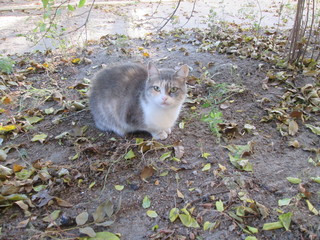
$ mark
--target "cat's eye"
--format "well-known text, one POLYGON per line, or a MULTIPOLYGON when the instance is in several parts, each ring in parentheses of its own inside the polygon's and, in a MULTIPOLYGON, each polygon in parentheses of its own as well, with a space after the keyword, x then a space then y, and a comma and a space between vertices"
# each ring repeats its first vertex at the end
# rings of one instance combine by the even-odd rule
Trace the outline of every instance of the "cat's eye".
POLYGON ((160 92, 161 91, 159 86, 153 86, 153 88, 156 92, 160 92))
POLYGON ((174 93, 178 91, 178 88, 177 87, 173 87, 170 89, 170 93, 174 93))

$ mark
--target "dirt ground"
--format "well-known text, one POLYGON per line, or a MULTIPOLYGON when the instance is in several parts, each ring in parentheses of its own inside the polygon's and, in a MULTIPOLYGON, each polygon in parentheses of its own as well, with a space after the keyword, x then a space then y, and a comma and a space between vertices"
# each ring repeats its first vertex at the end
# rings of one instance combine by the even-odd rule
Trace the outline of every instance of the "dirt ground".
POLYGON ((153 239, 291 239, 320 239, 319 136, 309 126, 320 127, 319 106, 314 95, 319 94, 319 67, 314 73, 285 69, 268 62, 238 55, 229 50, 223 54, 208 48, 205 30, 183 30, 166 33, 152 34, 143 39, 133 39, 120 35, 107 35, 83 49, 75 49, 60 53, 56 52, 34 53, 10 56, 16 63, 12 74, 1 74, 1 127, 12 126, 0 130, 1 165, 11 169, 10 174, 0 175, 0 239, 118 239, 132 240, 153 239), (165 141, 153 141, 148 133, 134 133, 122 138, 110 133, 103 133, 95 128, 88 107, 87 93, 91 79, 101 67, 130 62, 141 62, 145 64, 152 60, 160 67, 175 68, 182 64, 188 64, 191 70, 188 82, 188 98, 171 135, 165 141), (96 232, 109 232, 117 235, 96 238, 89 228, 96 232), (223 114, 209 121, 203 121, 211 113, 223 114), (278 223, 278 229, 267 230, 268 223, 278 223), (283 221, 285 213, 293 216, 283 221), (247 150, 231 152, 239 148, 247 150))
MULTIPOLYGON (((319 176, 319 169, 308 162, 308 157, 315 159, 316 154, 309 149, 319 148, 319 137, 304 126, 302 119, 296 119, 300 130, 293 136, 282 136, 277 128, 277 120, 260 122, 267 114, 266 108, 276 109, 289 86, 279 81, 270 83, 268 89, 263 89, 262 84, 269 70, 279 71, 269 64, 254 60, 240 59, 235 56, 198 52, 198 46, 193 45, 187 35, 167 34, 166 38, 155 36, 145 41, 128 39, 124 47, 111 44, 107 37, 101 41, 105 44, 91 46, 81 52, 75 52, 64 55, 24 55, 16 57, 15 75, 1 75, 8 88, 3 92, 10 100, 4 107, 5 111, 1 116, 3 125, 16 124, 18 129, 2 135, 3 140, 2 147, 9 154, 3 164, 12 169, 13 163, 29 169, 33 166, 35 171, 24 184, 20 183, 18 192, 23 193, 32 200, 25 211, 15 204, 1 209, 1 239, 55 239, 74 239, 80 235, 74 221, 77 215, 86 210, 91 215, 102 202, 110 200, 118 211, 111 216, 114 222, 109 227, 93 226, 95 232, 106 231, 121 234, 121 239, 245 239, 249 234, 241 229, 251 226, 259 229, 255 236, 259 239, 316 239, 319 235, 319 217, 309 211, 302 188, 309 192, 308 199, 317 210, 320 206, 318 183, 312 182, 309 178, 319 176), (88 108, 88 99, 85 93, 88 88, 88 80, 105 64, 109 66, 123 62, 147 62, 151 59, 161 67, 175 67, 183 62, 191 67, 189 83, 189 97, 176 126, 167 140, 155 144, 147 133, 138 133, 121 138, 109 133, 103 133, 95 128, 88 108), (246 158, 253 164, 253 172, 241 171, 231 164, 226 146, 246 144, 252 142, 252 150, 246 158), (211 132, 207 122, 200 120, 214 106, 223 113, 223 122, 228 124, 220 140, 211 132), (187 227, 178 220, 170 223, 169 212, 174 207, 181 209, 186 207, 201 226, 197 228, 187 227), (276 222, 280 213, 293 212, 290 230, 281 229, 267 231, 262 229, 264 223, 276 222), (150 209, 156 211, 158 216, 154 218, 148 217, 142 205, 145 196, 149 196, 151 203, 150 209), (42 219, 55 210, 62 210, 52 226, 42 219), (241 206, 256 210, 234 218, 235 212, 241 206), (207 221, 219 223, 213 231, 203 230, 203 224, 207 221), (47 195, 63 199, 69 204, 60 204, 53 200, 47 201, 47 195), (299 186, 288 181, 287 177, 301 178, 303 185, 299 186), (41 142, 32 140, 34 135, 44 133, 48 136, 41 142), (25 117, 35 117, 44 118, 36 123, 28 124, 25 117), (285 206, 278 206, 278 201, 290 197, 291 203, 285 206), (215 203, 221 199, 225 211, 217 211, 215 203), (301 146, 296 148, 287 145, 290 140, 297 140, 301 146), (40 195, 31 187, 47 185, 40 195), (45 168, 50 176, 40 178, 38 174, 45 168), (250 131, 245 131, 245 123, 255 127, 250 131), (125 157, 130 150, 134 151, 135 157, 125 157), (121 191, 114 189, 116 185, 125 186, 121 191), (137 138, 143 138, 143 144, 137 144, 137 138), (210 169, 203 169, 208 162, 212 165, 210 169), (141 153, 141 146, 151 149, 141 153), (212 103, 210 107, 202 106, 206 102, 212 103), (162 154, 172 152, 166 159, 162 154), (59 174, 62 169, 67 170, 65 174, 59 174), (20 223, 28 218, 28 224, 20 223), (181 145, 185 150, 181 155, 181 145), (176 155, 180 160, 171 158, 176 155), (151 230, 156 225, 160 228, 151 230), (76 64, 78 58, 83 60, 76 64)), ((308 83, 315 83, 316 79, 297 74, 292 81, 298 89, 308 83)), ((315 125, 319 124, 318 113, 304 112, 305 122, 315 125)), ((11 176, 6 180, 18 185, 18 177, 11 176)))

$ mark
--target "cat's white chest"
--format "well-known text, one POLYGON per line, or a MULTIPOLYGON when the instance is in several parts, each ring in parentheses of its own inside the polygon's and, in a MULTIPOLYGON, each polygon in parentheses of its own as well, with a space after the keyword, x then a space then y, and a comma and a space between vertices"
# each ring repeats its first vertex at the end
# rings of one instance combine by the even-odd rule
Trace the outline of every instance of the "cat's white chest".
POLYGON ((171 128, 174 124, 179 114, 179 113, 181 106, 174 107, 169 109, 161 108, 153 104, 144 104, 146 103, 142 104, 144 115, 144 120, 145 124, 148 129, 161 130, 167 130, 171 128))

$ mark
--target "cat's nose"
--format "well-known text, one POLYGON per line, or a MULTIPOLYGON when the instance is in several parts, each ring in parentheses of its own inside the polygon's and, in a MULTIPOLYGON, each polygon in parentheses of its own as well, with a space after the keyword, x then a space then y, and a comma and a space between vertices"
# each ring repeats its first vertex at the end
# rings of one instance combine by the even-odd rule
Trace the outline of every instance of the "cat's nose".
POLYGON ((167 101, 168 97, 167 96, 163 96, 162 99, 164 102, 167 101))

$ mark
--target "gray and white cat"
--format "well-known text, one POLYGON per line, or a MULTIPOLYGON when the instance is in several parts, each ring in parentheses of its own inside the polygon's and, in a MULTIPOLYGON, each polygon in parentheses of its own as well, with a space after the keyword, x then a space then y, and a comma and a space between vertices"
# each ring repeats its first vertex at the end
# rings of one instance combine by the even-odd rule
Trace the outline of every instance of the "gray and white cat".
POLYGON ((149 63, 147 68, 139 64, 127 64, 107 69, 101 70, 93 80, 90 92, 90 108, 97 128, 103 131, 112 131, 123 137, 126 133, 138 131, 147 131, 156 139, 166 139, 171 132, 171 130, 179 114, 187 92, 186 81, 189 71, 188 65, 184 65, 177 71, 169 69, 157 69, 153 63, 149 63))

